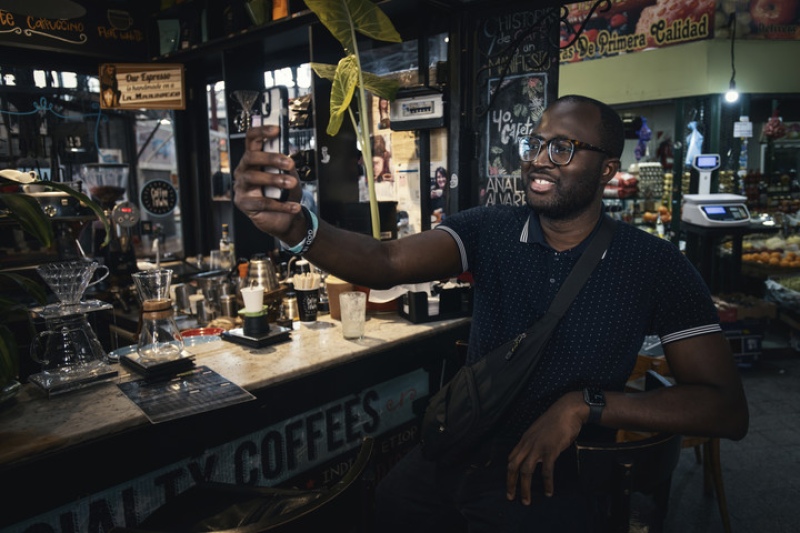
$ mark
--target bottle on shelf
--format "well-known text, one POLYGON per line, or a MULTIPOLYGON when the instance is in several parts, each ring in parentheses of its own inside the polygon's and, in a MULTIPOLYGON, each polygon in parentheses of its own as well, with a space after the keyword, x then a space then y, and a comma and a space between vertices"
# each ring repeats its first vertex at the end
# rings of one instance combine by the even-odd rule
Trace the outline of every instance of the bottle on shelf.
POLYGON ((233 266, 235 259, 234 247, 229 235, 229 225, 224 223, 222 226, 222 233, 219 245, 220 255, 220 267, 224 269, 229 269, 233 266))

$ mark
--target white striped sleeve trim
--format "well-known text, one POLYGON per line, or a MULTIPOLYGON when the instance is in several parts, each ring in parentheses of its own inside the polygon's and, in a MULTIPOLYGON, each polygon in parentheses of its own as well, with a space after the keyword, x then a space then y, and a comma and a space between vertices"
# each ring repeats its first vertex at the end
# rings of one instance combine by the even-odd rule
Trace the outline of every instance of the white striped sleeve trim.
POLYGON ((669 334, 661 337, 661 341, 662 345, 681 340, 705 334, 721 332, 722 330, 719 324, 710 324, 696 327, 669 334))
POLYGON ((439 225, 435 229, 444 231, 451 235, 451 236, 455 241, 458 247, 460 255, 461 260, 462 272, 466 272, 468 269, 468 262, 465 247, 462 241, 457 233, 452 229, 446 226, 439 225))

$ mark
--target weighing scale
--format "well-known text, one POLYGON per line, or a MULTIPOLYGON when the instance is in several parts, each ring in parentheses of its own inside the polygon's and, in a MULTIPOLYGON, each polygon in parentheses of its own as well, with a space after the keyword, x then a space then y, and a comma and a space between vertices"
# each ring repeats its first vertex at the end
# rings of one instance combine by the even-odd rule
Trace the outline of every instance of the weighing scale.
POLYGON ((710 193, 711 173, 720 167, 720 156, 716 154, 699 154, 693 160, 692 165, 699 173, 699 194, 685 194, 682 210, 682 221, 693 225, 712 228, 721 228, 745 226, 749 225, 751 220, 746 204, 746 196, 724 193, 710 193))
POLYGON ((707 227, 736 227, 749 225, 751 220, 749 212, 745 204, 746 200, 745 196, 723 193, 716 194, 684 194, 684 204, 682 210, 682 220, 687 223, 707 227))

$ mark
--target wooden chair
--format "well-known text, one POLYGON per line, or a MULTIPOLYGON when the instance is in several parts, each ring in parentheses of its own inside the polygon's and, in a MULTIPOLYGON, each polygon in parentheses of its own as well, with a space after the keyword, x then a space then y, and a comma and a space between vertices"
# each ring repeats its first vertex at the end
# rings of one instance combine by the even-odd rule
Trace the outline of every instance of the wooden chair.
MULTIPOLYGON (((725 533, 731 533, 730 520, 722 475, 720 453, 720 440, 715 438, 684 436, 682 440, 682 448, 694 448, 697 464, 703 464, 704 476, 703 490, 705 495, 710 496, 716 492, 718 506, 725 533)), ((629 381, 630 389, 648 390, 653 388, 653 380, 657 379, 668 385, 670 373, 669 368, 663 357, 644 355, 639 355, 637 363, 629 381)))
POLYGON ((678 461, 681 449, 681 435, 656 434, 638 441, 592 443, 576 442, 577 461, 579 481, 583 490, 592 497, 595 508, 594 525, 596 531, 628 533, 631 519, 631 496, 635 491, 652 496, 655 509, 654 521, 660 526, 667 515, 672 473, 678 461))
POLYGON ((722 475, 720 455, 720 438, 715 438, 684 436, 682 442, 682 448, 694 448, 697 465, 702 463, 704 474, 703 492, 707 496, 711 496, 716 492, 718 506, 725 533, 731 533, 731 527, 722 475))
POLYGON ((227 533, 303 533, 311 531, 335 531, 345 533, 360 533, 369 531, 371 520, 371 485, 368 481, 374 441, 370 436, 363 440, 357 457, 344 477, 329 488, 316 490, 301 490, 242 486, 224 483, 201 483, 189 489, 157 509, 138 526, 133 528, 120 527, 112 529, 112 533, 179 533, 200 532, 227 533))

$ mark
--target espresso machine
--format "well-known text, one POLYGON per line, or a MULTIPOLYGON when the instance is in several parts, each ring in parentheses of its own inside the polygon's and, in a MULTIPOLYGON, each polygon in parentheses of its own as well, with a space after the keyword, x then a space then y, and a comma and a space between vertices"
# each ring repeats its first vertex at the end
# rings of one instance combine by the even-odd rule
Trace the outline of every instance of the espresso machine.
POLYGON ((131 274, 137 271, 135 252, 132 242, 131 229, 138 224, 140 217, 139 207, 125 198, 127 190, 130 167, 126 164, 106 163, 91 163, 82 165, 80 175, 89 193, 102 207, 111 224, 111 234, 108 246, 100 246, 106 237, 104 228, 98 224, 94 225, 92 238, 93 256, 101 260, 109 268, 109 279, 112 293, 119 291, 121 287, 128 287, 132 285, 131 274))

